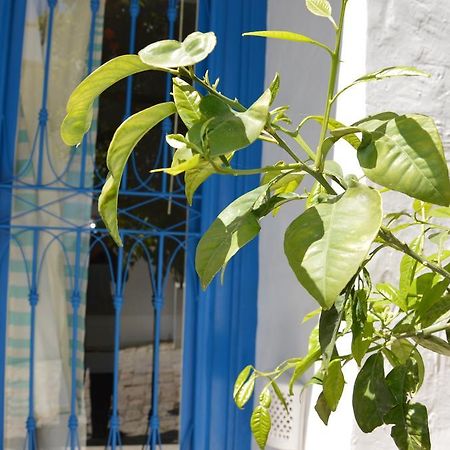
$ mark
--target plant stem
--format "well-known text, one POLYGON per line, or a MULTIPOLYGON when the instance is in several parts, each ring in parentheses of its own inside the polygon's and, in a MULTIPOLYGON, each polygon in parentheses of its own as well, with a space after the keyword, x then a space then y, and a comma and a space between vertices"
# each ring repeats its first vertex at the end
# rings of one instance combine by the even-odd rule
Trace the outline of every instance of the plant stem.
POLYGON ((400 334, 401 335, 394 336, 398 339, 416 337, 427 337, 432 335, 438 332, 443 331, 450 330, 450 323, 443 323, 445 324, 439 323, 441 324, 436 324, 423 329, 417 330, 413 332, 400 334))
POLYGON ((331 65, 327 97, 326 101, 324 117, 315 161, 315 165, 318 171, 322 171, 324 162, 323 159, 323 151, 322 147, 326 137, 333 101, 334 94, 335 94, 338 71, 340 63, 340 57, 344 25, 345 9, 346 11, 347 0, 343 0, 341 8, 339 24, 336 33, 336 45, 331 60, 331 65))
POLYGON ((436 264, 428 260, 419 254, 414 251, 405 243, 401 241, 387 229, 385 227, 381 227, 379 235, 386 243, 390 247, 402 252, 407 255, 414 259, 420 263, 425 267, 442 276, 445 278, 450 280, 450 273, 443 268, 436 264))

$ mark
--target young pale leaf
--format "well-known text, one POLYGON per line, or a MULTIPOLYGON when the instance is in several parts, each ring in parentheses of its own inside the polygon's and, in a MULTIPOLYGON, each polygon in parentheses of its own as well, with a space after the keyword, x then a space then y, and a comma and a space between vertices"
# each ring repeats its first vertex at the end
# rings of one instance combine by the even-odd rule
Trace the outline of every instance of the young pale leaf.
POLYGON ((419 76, 428 77, 431 75, 414 67, 406 66, 393 66, 381 69, 375 72, 369 73, 357 79, 349 85, 342 89, 336 96, 337 97, 352 87, 358 84, 366 82, 377 81, 397 77, 415 77, 419 76))
POLYGON ((233 396, 234 400, 235 399, 238 393, 244 384, 248 379, 250 375, 252 370, 252 366, 251 365, 247 365, 240 373, 237 378, 234 385, 233 396))
POLYGON ((192 150, 186 147, 179 147, 174 154, 172 163, 170 168, 155 169, 151 171, 152 173, 159 172, 164 172, 170 175, 175 176, 198 167, 201 161, 201 156, 198 154, 193 154, 192 150))
POLYGON ((289 31, 273 30, 268 31, 262 31, 248 32, 243 34, 243 36, 252 36, 269 38, 288 41, 304 43, 315 45, 327 51, 330 55, 334 52, 326 45, 322 43, 303 35, 293 32, 289 31))
POLYGON ((271 403, 272 399, 271 398, 271 394, 269 389, 268 387, 264 389, 263 390, 260 394, 259 399, 259 404, 267 408, 270 408, 271 403))
POLYGON ((264 93, 246 112, 236 112, 218 98, 211 95, 204 97, 200 104, 200 110, 204 116, 211 119, 206 128, 207 139, 210 155, 214 157, 227 154, 233 151, 244 148, 256 141, 263 130, 268 118, 269 108, 272 97, 271 91, 268 89, 264 93))
POLYGON ((280 87, 280 77, 279 73, 276 73, 273 80, 270 85, 269 88, 269 89, 271 93, 271 98, 270 105, 272 105, 276 98, 278 94, 280 87))
POLYGON ((431 450, 431 445, 428 424, 428 416, 426 407, 421 404, 404 404, 394 407, 385 417, 386 423, 394 424, 391 431, 391 435, 395 442, 399 450, 431 450))
POLYGON ((195 263, 196 269, 201 281, 202 286, 205 290, 213 278, 241 248, 257 236, 260 230, 258 218, 253 211, 253 207, 255 203, 268 189, 268 185, 263 185, 251 191, 237 199, 221 212, 217 218, 201 239, 198 245, 196 254, 195 263))
POLYGON ((271 420, 269 410, 265 407, 261 405, 258 405, 253 412, 251 418, 250 424, 253 435, 260 449, 264 449, 266 445, 268 437, 271 427, 271 420))
POLYGON ((212 52, 217 42, 215 34, 211 32, 204 33, 200 32, 194 32, 187 36, 183 42, 172 40, 164 40, 153 43, 141 50, 138 54, 142 61, 147 64, 157 67, 166 68, 174 68, 194 65, 203 60, 212 52))
POLYGON ((371 245, 378 233, 381 224, 382 216, 381 198, 378 192, 366 186, 360 185, 350 188, 342 195, 327 202, 321 203, 308 209, 290 224, 285 235, 284 247, 289 263, 300 282, 319 303, 323 308, 328 309, 333 305, 337 297, 356 272, 368 253, 371 245))
POLYGON ((357 153, 359 162, 366 176, 372 181, 387 188, 402 192, 412 197, 430 203, 446 206, 450 204, 450 183, 448 170, 439 133, 434 122, 431 118, 421 115, 413 114, 399 116, 383 122, 382 120, 377 128, 373 119, 366 122, 360 122, 356 127, 371 134, 371 140, 362 143, 357 153))
POLYGON ((325 17, 330 17, 332 13, 332 9, 331 5, 328 0, 306 0, 306 6, 310 12, 318 16, 325 17))
POLYGON ((383 357, 380 352, 369 357, 360 371, 355 381, 353 396, 353 407, 356 420, 361 430, 366 433, 372 432, 376 428, 382 425, 384 416, 396 403, 386 383, 384 376, 383 357))
POLYGON ((345 383, 344 377, 342 372, 341 363, 339 359, 335 359, 330 362, 329 366, 323 381, 323 393, 327 403, 331 411, 335 411, 342 395, 345 383))
POLYGON ((196 123, 202 121, 202 116, 200 112, 200 107, 201 95, 189 84, 179 78, 173 78, 173 95, 175 104, 177 108, 177 112, 185 125, 190 128, 196 123))
POLYGON ((61 137, 65 144, 72 146, 79 144, 82 140, 84 134, 89 130, 92 120, 92 107, 95 99, 104 91, 115 83, 124 78, 134 74, 148 70, 155 69, 147 64, 143 63, 137 55, 123 55, 109 61, 98 68, 79 84, 76 89, 72 92, 67 104, 67 114, 61 126, 61 137))
POLYGON ((241 409, 244 407, 251 397, 254 391, 255 383, 255 376, 251 376, 241 387, 234 397, 235 404, 241 409))
POLYGON ((318 415, 322 421, 325 425, 328 425, 329 418, 332 412, 325 397, 323 391, 319 396, 316 403, 315 408, 316 411, 318 415))
POLYGON ((167 102, 148 108, 133 115, 121 124, 115 133, 109 147, 107 157, 107 166, 109 170, 109 175, 104 185, 98 202, 99 212, 114 241, 121 247, 122 243, 119 233, 117 213, 118 201, 118 196, 122 175, 129 157, 137 144, 141 140, 144 135, 164 119, 175 113, 175 105, 171 102, 167 102))

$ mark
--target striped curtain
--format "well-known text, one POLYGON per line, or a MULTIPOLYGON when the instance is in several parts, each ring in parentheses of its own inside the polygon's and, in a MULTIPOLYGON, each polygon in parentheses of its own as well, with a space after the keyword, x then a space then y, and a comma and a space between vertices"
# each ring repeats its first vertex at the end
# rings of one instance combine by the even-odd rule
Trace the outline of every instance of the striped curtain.
MULTIPOLYGON (((59 0, 55 12, 48 90, 48 119, 42 147, 37 133, 45 66, 46 28, 48 24, 48 5, 46 0, 28 0, 21 84, 19 128, 16 155, 16 188, 13 194, 13 232, 10 259, 7 342, 6 396, 6 449, 16 450, 25 447, 25 424, 28 414, 29 398, 30 316, 29 292, 34 252, 37 263, 39 302, 37 308, 35 340, 36 347, 35 366, 35 412, 39 448, 47 450, 63 448, 67 434, 67 422, 70 409, 70 362, 72 309, 70 301, 74 286, 75 265, 79 267, 81 305, 79 309, 78 350, 77 356, 78 414, 80 426, 80 443, 84 443, 86 424, 83 393, 84 337, 85 297, 89 248, 89 234, 83 233, 81 241, 81 260, 77 262, 75 256, 76 233, 68 230, 88 226, 91 216, 92 200, 89 190, 92 186, 93 161, 95 149, 95 123, 86 148, 85 181, 86 194, 79 190, 82 164, 81 149, 68 149, 59 138, 59 127, 65 112, 65 105, 70 92, 86 73, 91 17, 90 0, 59 0), (37 186, 37 172, 40 150, 43 151, 41 186, 37 186), (40 226, 37 250, 32 226, 40 226)), ((96 18, 94 42, 94 68, 101 61, 104 4, 103 0, 96 18)))

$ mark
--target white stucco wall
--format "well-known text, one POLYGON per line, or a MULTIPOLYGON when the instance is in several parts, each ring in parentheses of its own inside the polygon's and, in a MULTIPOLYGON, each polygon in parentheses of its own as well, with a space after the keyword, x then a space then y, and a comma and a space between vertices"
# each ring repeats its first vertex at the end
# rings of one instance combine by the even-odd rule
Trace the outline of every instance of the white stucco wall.
MULTIPOLYGON (((386 110, 426 113, 435 118, 442 132, 446 149, 450 149, 450 76, 447 69, 450 64, 450 9, 448 3, 431 0, 350 0, 344 41, 343 60, 340 82, 341 87, 363 73, 390 65, 415 65, 434 74, 431 80, 409 78, 406 82, 394 80, 359 87, 343 97, 337 106, 337 118, 347 124, 369 114, 386 110)), ((292 219, 300 213, 298 205, 281 212, 277 219, 267 218, 263 224, 260 242, 260 270, 257 345, 257 367, 268 370, 285 358, 304 353, 310 328, 300 324, 304 314, 315 308, 315 304, 299 286, 294 276, 290 273, 282 248, 284 231, 292 219)), ((312 47, 269 40, 267 49, 266 82, 270 82, 275 71, 281 72, 282 86, 277 104, 291 104, 291 116, 295 124, 306 114, 321 114, 328 70, 326 56, 312 47)), ((315 417, 314 411, 308 416, 308 434, 304 450, 317 450, 333 448, 341 450, 364 450, 395 449, 387 428, 366 436, 359 431, 354 421, 351 406, 351 380, 355 371, 350 368, 347 378, 349 382, 337 414, 331 417, 329 428, 325 427, 315 417)), ((450 362, 444 358, 428 354, 426 358, 429 386, 423 388, 417 399, 428 405, 433 450, 448 449, 450 412, 450 385, 446 382, 450 375, 450 362)), ((312 17, 305 10, 303 0, 269 0, 268 29, 289 29, 329 43, 333 34, 326 21, 312 17)), ((399 256, 391 252, 372 267, 376 276, 394 280, 397 275, 399 256)), ((335 151, 335 157, 347 172, 359 173, 354 155, 344 143, 335 151)), ((385 208, 403 208, 408 204, 403 195, 389 194, 385 200, 385 208)), ((270 145, 265 145, 262 163, 272 163, 283 156, 270 145)), ((318 130, 308 128, 306 138, 312 138, 318 130)), ((335 6, 340 2, 336 0, 331 2, 335 6)))

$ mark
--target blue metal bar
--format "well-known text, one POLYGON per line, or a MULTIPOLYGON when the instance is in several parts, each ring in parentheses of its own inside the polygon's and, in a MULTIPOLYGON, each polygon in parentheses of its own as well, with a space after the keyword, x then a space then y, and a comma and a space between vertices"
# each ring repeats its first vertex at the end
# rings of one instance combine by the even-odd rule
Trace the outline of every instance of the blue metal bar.
POLYGON ((77 361, 78 341, 79 309, 81 301, 80 292, 80 273, 81 267, 80 263, 81 253, 81 233, 78 231, 76 236, 74 270, 74 276, 73 289, 71 298, 72 312, 72 331, 71 354, 71 396, 70 415, 68 421, 68 427, 69 433, 68 438, 68 442, 70 450, 75 450, 79 449, 78 425, 77 408, 77 361))
MULTIPOLYGON (((123 301, 123 271, 124 251, 123 247, 119 247, 118 250, 116 270, 115 291, 113 302, 115 315, 114 320, 114 360, 113 383, 112 414, 111 413, 109 434, 107 448, 111 448, 111 450, 115 450, 118 448, 122 448, 120 432, 120 420, 118 408, 118 395, 119 375, 120 353, 120 338, 121 316, 123 301)), ((121 237, 123 240, 123 235, 121 237)))
POLYGON ((35 395, 34 391, 35 385, 35 375, 34 371, 35 359, 35 342, 36 320, 36 310, 39 299, 38 288, 38 269, 39 247, 39 231, 35 230, 33 233, 33 249, 32 256, 31 279, 31 285, 29 295, 29 302, 31 311, 30 318, 30 344, 29 367, 29 405, 28 416, 26 422, 27 450, 37 450, 36 431, 36 421, 34 413, 34 405, 35 395))
MULTIPOLYGON (((166 135, 172 132, 173 128, 172 120, 170 118, 166 118, 162 124, 162 135, 161 139, 162 147, 162 157, 163 167, 168 167, 169 159, 169 148, 170 148, 165 139, 166 135)), ((178 5, 178 0, 168 0, 168 7, 166 12, 168 23, 168 39, 174 39, 175 25, 177 19, 178 5)), ((166 75, 166 83, 165 100, 169 102, 172 82, 172 75, 168 73, 166 75)), ((168 176, 164 171, 162 174, 162 192, 166 194, 168 185, 168 176)))
POLYGON ((52 43, 52 39, 54 19, 54 13, 57 2, 57 0, 48 0, 49 12, 47 35, 47 41, 44 65, 44 75, 41 108, 39 114, 39 122, 38 129, 39 137, 37 181, 38 185, 42 183, 43 173, 43 159, 44 155, 45 133, 47 127, 48 117, 47 102, 48 104, 48 89, 50 70, 50 66, 52 43))
POLYGON ((13 177, 16 134, 19 100, 20 76, 22 57, 22 52, 26 5, 26 0, 0 1, 0 150, 0 206, 0 226, 4 225, 0 230, 0 368, 0 446, 3 446, 4 438, 5 410, 5 384, 8 290, 9 268, 9 254, 11 235, 10 225, 12 200, 12 186, 10 182, 13 177))
MULTIPOLYGON (((95 42, 96 20, 99 9, 100 4, 100 0, 91 0, 90 4, 91 10, 91 18, 89 39, 88 56, 87 70, 87 74, 91 73, 93 69, 94 51, 95 42)), ((80 187, 83 188, 85 187, 86 169, 86 163, 88 147, 88 140, 89 132, 83 138, 81 153, 80 176, 80 187)))
MULTIPOLYGON (((135 52, 136 30, 137 25, 137 21, 140 10, 139 0, 130 0, 130 5, 129 9, 130 15, 130 25, 129 48, 129 53, 131 54, 135 52)), ((125 121, 131 114, 132 101, 133 93, 133 77, 129 76, 127 79, 126 95, 126 99, 124 119, 125 121)), ((127 185, 128 165, 127 165, 123 173, 121 184, 121 189, 125 190, 127 189, 127 185)))
POLYGON ((153 294, 154 322, 153 351, 152 376, 152 387, 151 410, 149 416, 149 431, 146 444, 146 448, 150 450, 156 450, 158 444, 161 447, 160 425, 158 408, 159 404, 159 387, 160 353, 161 314, 164 304, 164 268, 165 260, 164 256, 165 240, 163 236, 159 238, 158 247, 157 275, 156 280, 156 290, 153 294))

